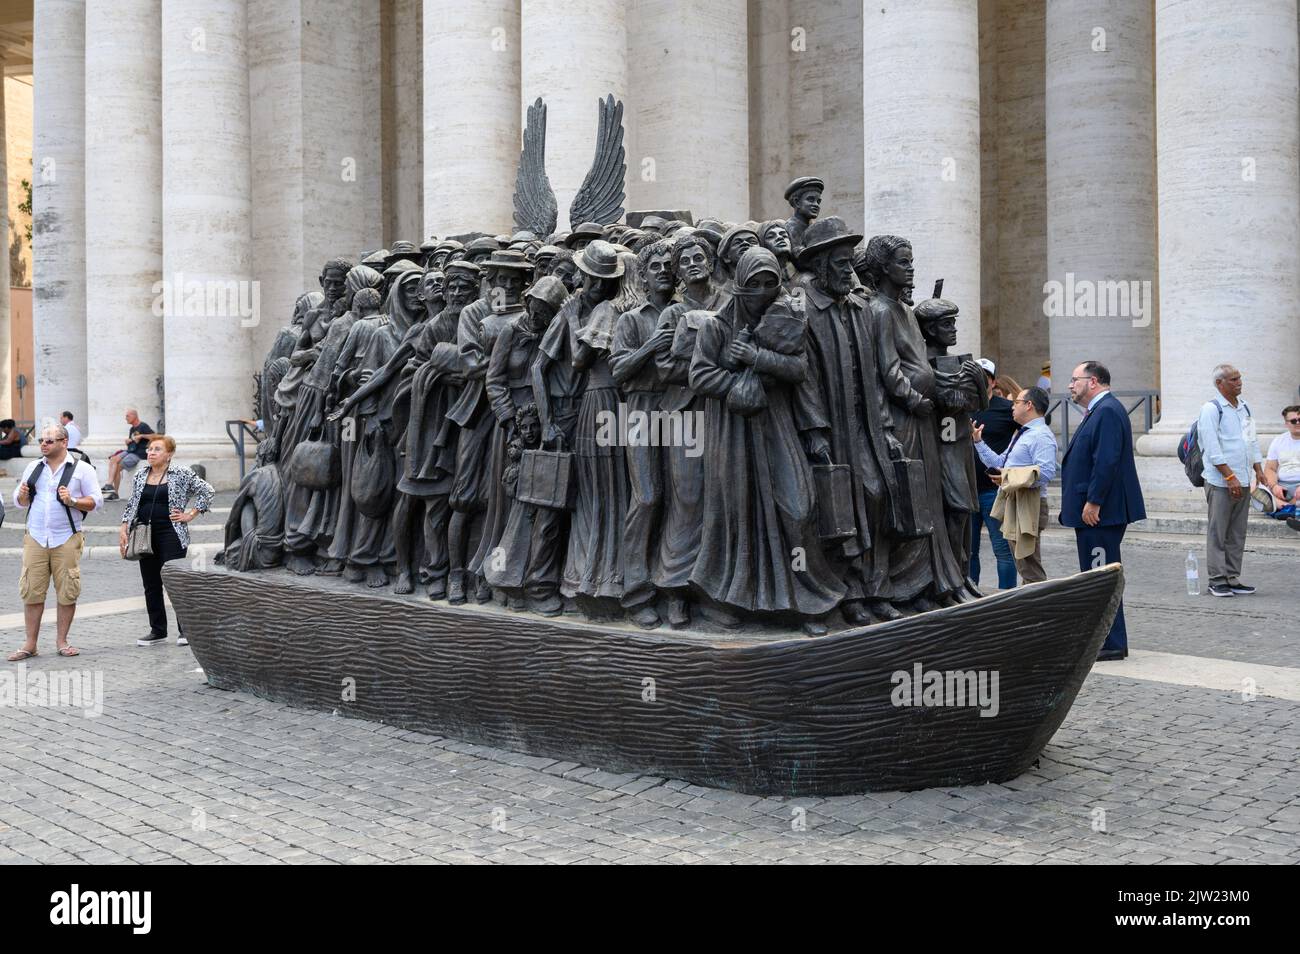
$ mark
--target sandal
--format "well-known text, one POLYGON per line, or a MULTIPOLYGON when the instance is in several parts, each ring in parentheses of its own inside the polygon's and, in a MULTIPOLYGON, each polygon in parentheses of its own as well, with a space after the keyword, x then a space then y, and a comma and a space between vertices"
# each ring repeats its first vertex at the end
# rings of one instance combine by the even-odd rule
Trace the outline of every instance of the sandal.
POLYGON ((57 655, 64 657, 74 657, 80 655, 79 650, 71 645, 65 645, 57 649, 57 655))
POLYGON ((12 662, 17 662, 36 657, 40 654, 35 651, 28 651, 24 649, 20 649, 8 655, 7 661, 12 662))

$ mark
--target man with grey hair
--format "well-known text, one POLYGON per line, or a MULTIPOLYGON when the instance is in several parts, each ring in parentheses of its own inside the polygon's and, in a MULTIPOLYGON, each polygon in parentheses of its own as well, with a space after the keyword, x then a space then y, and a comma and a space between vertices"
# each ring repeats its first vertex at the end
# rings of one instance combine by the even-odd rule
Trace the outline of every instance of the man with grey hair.
POLYGON ((1016 467, 1038 467, 1039 480, 1028 489, 1037 490, 1039 496, 1037 530, 1032 553, 1014 560, 1024 583, 1042 582, 1048 578, 1041 559, 1041 533, 1047 528, 1049 512, 1047 497, 1049 483, 1056 476, 1058 446, 1054 435, 1044 419, 1049 405, 1049 394, 1040 387, 1032 387, 1021 391, 1013 401, 1012 417, 1019 427, 1004 452, 997 454, 983 442, 983 425, 972 426, 972 435, 977 455, 988 470, 989 479, 996 485, 1001 486, 1005 469, 1016 467))
POLYGON ((56 647, 59 656, 77 656, 79 652, 67 642, 81 588, 79 564, 84 545, 83 516, 99 508, 103 502, 93 467, 67 453, 68 431, 61 425, 49 425, 42 432, 40 443, 42 459, 27 466, 13 497, 14 504, 28 510, 23 549, 20 594, 24 607, 26 638, 23 647, 6 657, 13 663, 37 656, 37 641, 49 584, 53 581, 58 605, 56 647))
POLYGON ((1249 513, 1249 474, 1253 470, 1260 486, 1266 485, 1255 422, 1247 404, 1241 400, 1242 378, 1240 371, 1227 363, 1214 368, 1213 379, 1220 396, 1202 406, 1198 424, 1198 437, 1203 451, 1203 473, 1208 507, 1207 558, 1210 594, 1219 598, 1253 594, 1256 589, 1239 580, 1249 513))

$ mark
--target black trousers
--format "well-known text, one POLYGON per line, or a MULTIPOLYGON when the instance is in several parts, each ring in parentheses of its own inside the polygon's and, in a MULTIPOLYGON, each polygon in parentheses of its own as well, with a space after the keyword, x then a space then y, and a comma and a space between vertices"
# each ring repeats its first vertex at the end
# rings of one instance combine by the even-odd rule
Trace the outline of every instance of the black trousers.
POLYGON ((169 522, 162 524, 152 523, 152 547, 155 555, 139 559, 139 564, 150 625, 150 634, 167 635, 167 618, 161 572, 165 562, 186 557, 187 549, 182 547, 174 529, 169 522))

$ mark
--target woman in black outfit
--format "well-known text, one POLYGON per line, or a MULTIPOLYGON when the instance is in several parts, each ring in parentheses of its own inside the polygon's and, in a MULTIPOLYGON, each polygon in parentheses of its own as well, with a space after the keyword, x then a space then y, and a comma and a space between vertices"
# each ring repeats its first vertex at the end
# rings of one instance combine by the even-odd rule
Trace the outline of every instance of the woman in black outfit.
MULTIPOLYGON (((148 467, 140 467, 135 475, 131 499, 124 510, 119 539, 120 552, 125 556, 130 528, 138 522, 150 524, 153 555, 141 558, 139 563, 150 624, 150 634, 137 640, 137 646, 153 646, 166 641, 167 621, 161 573, 164 562, 185 557, 189 542, 188 522, 209 509, 215 491, 213 487, 187 467, 170 463, 177 447, 175 440, 168 435, 150 435, 147 451, 148 467), (192 498, 194 509, 188 509, 192 498)), ((189 644, 182 632, 178 634, 177 645, 189 644)))

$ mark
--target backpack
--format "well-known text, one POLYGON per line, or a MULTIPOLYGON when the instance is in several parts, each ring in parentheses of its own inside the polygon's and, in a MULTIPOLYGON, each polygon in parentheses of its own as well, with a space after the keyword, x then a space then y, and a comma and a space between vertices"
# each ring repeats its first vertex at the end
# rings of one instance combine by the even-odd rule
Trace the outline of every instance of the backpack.
MULTIPOLYGON (((78 462, 76 458, 68 457, 68 464, 64 466, 58 487, 67 487, 73 478, 78 462)), ((37 476, 43 461, 34 467, 26 482, 29 493, 29 503, 26 514, 30 514, 31 503, 35 501, 37 476)), ((67 515, 73 534, 79 532, 78 528, 70 508, 65 504, 61 504, 67 515)))
MULTIPOLYGON (((1199 488, 1205 485, 1203 470, 1203 451, 1199 436, 1199 415, 1180 442, 1177 451, 1179 460, 1183 463, 1186 475, 1192 485, 1199 488)), ((1214 402, 1221 422, 1223 414, 1223 406, 1216 401, 1214 402)), ((1243 400, 1242 404, 1250 417, 1250 410, 1243 400)))

